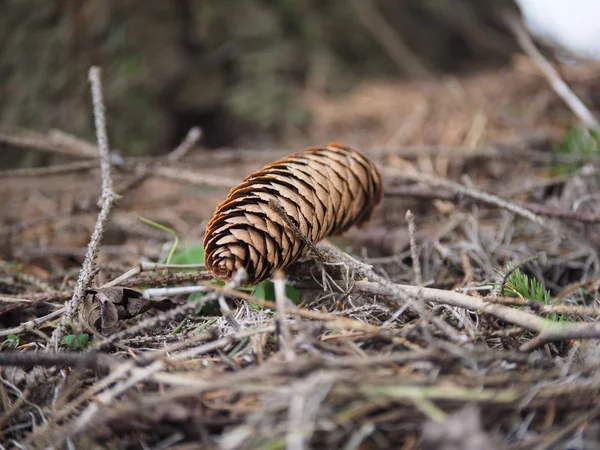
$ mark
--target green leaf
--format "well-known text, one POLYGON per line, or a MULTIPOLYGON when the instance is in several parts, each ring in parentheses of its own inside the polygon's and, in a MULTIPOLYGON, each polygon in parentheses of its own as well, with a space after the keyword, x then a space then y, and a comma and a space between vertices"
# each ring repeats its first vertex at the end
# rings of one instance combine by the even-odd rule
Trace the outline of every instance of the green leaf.
MULTIPOLYGON (((217 300, 213 301, 210 301, 203 304, 199 304, 194 311, 195 315, 218 315, 220 311, 217 300)), ((187 301, 192 302, 199 299, 203 297, 211 291, 202 291, 198 292, 192 293, 188 296, 187 301)), ((219 286, 222 286, 226 283, 218 280, 214 280, 211 284, 219 286)))
POLYGON ((72 334, 63 336, 61 343, 66 346, 73 349, 83 349, 89 342, 89 338, 90 338, 89 334, 85 333, 79 334, 72 334))
POLYGON ((186 319, 185 319, 181 321, 177 326, 171 333, 171 335, 175 335, 179 333, 183 328, 184 324, 185 326, 186 319))
POLYGON ((197 244, 185 248, 180 251, 176 252, 171 261, 172 264, 204 264, 204 249, 202 244, 197 244))
POLYGON ((298 291, 297 290, 297 289, 290 285, 286 285, 286 294, 289 299, 296 305, 300 304, 301 302, 300 296, 298 291))
MULTIPOLYGON (((273 282, 268 280, 260 283, 256 286, 252 294, 255 297, 267 301, 275 302, 275 290, 273 282)), ((286 296, 296 305, 300 303, 300 297, 298 292, 293 286, 286 284, 286 296)))
POLYGON ((272 282, 264 281, 257 285, 252 293, 253 296, 261 300, 274 301, 275 297, 274 292, 274 287, 272 282))
POLYGON ((10 348, 17 348, 20 343, 20 339, 17 335, 13 334, 8 334, 10 335, 7 335, 6 339, 0 346, 0 348, 5 348, 3 347, 10 348))
POLYGON ((192 336, 193 335, 201 332, 205 329, 213 325, 217 322, 217 319, 211 319, 195 328, 191 331, 192 336))
MULTIPOLYGON (((567 132, 561 143, 552 145, 552 152, 555 154, 565 154, 585 156, 595 156, 600 154, 600 149, 598 132, 594 130, 590 131, 580 125, 576 125, 567 132)), ((581 164, 553 164, 550 168, 553 174, 571 173, 580 169, 581 164)))

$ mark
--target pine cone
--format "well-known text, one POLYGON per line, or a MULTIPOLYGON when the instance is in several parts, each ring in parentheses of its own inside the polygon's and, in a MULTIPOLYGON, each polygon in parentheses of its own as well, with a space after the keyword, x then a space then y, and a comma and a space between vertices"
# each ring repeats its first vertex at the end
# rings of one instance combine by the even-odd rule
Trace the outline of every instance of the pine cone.
POLYGON ((213 217, 208 223, 204 243, 206 266, 217 279, 229 281, 238 267, 244 267, 248 274, 247 284, 253 284, 268 278, 278 269, 283 269, 298 259, 306 249, 306 242, 298 235, 298 231, 314 244, 328 236, 341 234, 353 225, 360 225, 369 220, 375 207, 382 197, 382 184, 380 175, 373 162, 357 151, 332 142, 326 147, 313 147, 271 163, 246 178, 243 183, 231 190, 227 198, 217 208, 213 217), (290 224, 295 224, 296 231, 290 224))

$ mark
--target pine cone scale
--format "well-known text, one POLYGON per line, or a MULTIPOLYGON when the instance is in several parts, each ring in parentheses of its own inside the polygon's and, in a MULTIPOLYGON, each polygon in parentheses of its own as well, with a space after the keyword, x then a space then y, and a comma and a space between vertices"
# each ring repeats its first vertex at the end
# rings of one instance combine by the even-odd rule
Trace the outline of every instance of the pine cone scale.
POLYGON ((248 274, 247 284, 252 284, 269 277, 278 269, 283 269, 298 259, 306 250, 305 238, 315 243, 328 236, 339 234, 354 225, 360 225, 369 219, 382 194, 382 182, 378 171, 373 163, 357 151, 334 144, 320 148, 312 147, 267 165, 261 170, 249 176, 238 186, 232 189, 226 199, 220 204, 208 225, 204 243, 206 265, 216 278, 228 281, 238 268, 244 267, 248 274))

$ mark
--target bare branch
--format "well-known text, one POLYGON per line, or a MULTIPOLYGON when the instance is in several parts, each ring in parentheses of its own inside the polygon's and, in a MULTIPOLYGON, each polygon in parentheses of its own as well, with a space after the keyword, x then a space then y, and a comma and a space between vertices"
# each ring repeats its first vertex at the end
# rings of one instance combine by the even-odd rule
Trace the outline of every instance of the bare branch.
POLYGON ((494 205, 523 217, 547 229, 556 232, 556 228, 549 224, 546 220, 532 212, 514 203, 491 194, 472 188, 463 185, 447 179, 419 172, 413 172, 403 171, 390 167, 386 167, 381 171, 386 175, 400 179, 416 182, 422 182, 434 187, 447 189, 456 193, 464 195, 486 203, 494 205))
POLYGON ((202 131, 199 127, 195 127, 190 129, 184 140, 173 151, 167 155, 167 161, 177 161, 184 157, 194 146, 198 143, 202 136, 202 131))
POLYGON ((551 87, 555 92, 566 104, 569 108, 590 131, 599 128, 596 119, 583 102, 579 99, 562 79, 558 73, 554 68, 536 47, 520 20, 515 17, 507 17, 506 21, 513 32, 519 44, 525 53, 533 60, 549 83, 551 87))
POLYGON ((102 94, 102 88, 99 68, 93 66, 89 72, 89 79, 91 86, 94 113, 102 179, 102 193, 99 201, 100 211, 87 248, 83 264, 71 300, 67 302, 66 309, 61 321, 52 334, 51 343, 54 349, 57 350, 68 325, 72 320, 85 296, 86 291, 93 282, 95 261, 103 234, 108 221, 111 210, 118 197, 113 190, 111 154, 109 150, 106 126, 105 111, 102 94))
POLYGON ((0 366, 24 366, 67 367, 85 369, 89 369, 98 372, 105 372, 122 363, 118 359, 107 354, 98 352, 78 353, 66 353, 68 352, 54 353, 35 352, 29 351, 25 352, 19 351, 8 351, 0 353, 0 366))

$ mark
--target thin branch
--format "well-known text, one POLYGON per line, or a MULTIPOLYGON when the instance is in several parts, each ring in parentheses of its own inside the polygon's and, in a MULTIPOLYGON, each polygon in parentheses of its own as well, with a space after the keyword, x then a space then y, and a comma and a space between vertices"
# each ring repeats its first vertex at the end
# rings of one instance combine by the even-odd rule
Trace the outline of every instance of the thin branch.
POLYGON ((420 263, 419 258, 418 249, 415 236, 417 230, 415 220, 415 216, 409 209, 406 213, 406 219, 408 223, 408 227, 410 239, 410 247, 411 253, 412 263, 414 274, 414 281, 417 286, 422 286, 422 276, 420 263))
MULTIPOLYGON (((529 330, 540 332, 555 325, 555 323, 549 320, 519 309, 512 308, 500 304, 487 302, 482 298, 470 296, 459 292, 442 290, 431 288, 423 288, 422 293, 422 297, 424 301, 464 308, 469 310, 494 316, 513 324, 520 326, 529 330)), ((406 285, 394 284, 390 286, 383 286, 374 282, 360 282, 356 284, 355 290, 366 295, 382 295, 390 297, 401 298, 416 295, 419 288, 414 286, 406 285)))
MULTIPOLYGON (((86 140, 63 131, 62 130, 52 129, 47 135, 50 141, 65 148, 69 148, 95 159, 99 159, 99 153, 97 147, 92 143, 86 140)), ((119 158, 113 158, 113 163, 117 162, 119 158)))
MULTIPOLYGON (((409 307, 419 314, 426 320, 449 337, 453 341, 457 343, 461 343, 465 341, 466 337, 460 334, 450 325, 432 314, 423 303, 426 299, 425 295, 421 296, 420 291, 421 287, 410 286, 411 290, 410 293, 398 291, 396 285, 390 281, 375 273, 372 267, 353 258, 349 255, 339 250, 327 247, 321 249, 323 256, 327 257, 330 263, 337 264, 341 263, 349 266, 356 275, 362 278, 374 280, 374 284, 389 292, 395 292, 396 298, 401 298, 405 307, 409 307)), ((354 292, 360 293, 361 287, 364 288, 364 282, 357 282, 354 286, 354 292)), ((424 288, 422 292, 426 292, 424 288)))
POLYGON ((184 157, 194 146, 198 143, 202 136, 202 131, 199 127, 195 127, 190 129, 184 140, 180 143, 178 147, 168 154, 166 158, 169 161, 177 161, 184 157))
MULTIPOLYGON (((514 201, 514 204, 541 216, 592 224, 600 223, 600 214, 595 213, 571 211, 553 206, 531 202, 514 201)), ((459 201, 461 197, 460 193, 439 190, 428 188, 421 185, 407 185, 405 186, 395 186, 386 188, 384 194, 388 197, 411 197, 425 199, 436 199, 454 201, 459 201)))
POLYGON ((276 317, 276 329, 278 337, 278 342, 286 361, 293 361, 295 358, 295 354, 291 345, 291 334, 289 329, 289 325, 286 320, 286 308, 288 301, 285 290, 286 285, 284 275, 282 271, 278 270, 274 275, 273 280, 275 292, 276 308, 277 306, 276 317))
MULTIPOLYGON (((523 328, 541 333, 538 337, 521 347, 519 351, 528 351, 547 342, 570 339, 595 339, 600 338, 600 323, 556 322, 519 309, 509 307, 501 304, 488 302, 484 299, 452 291, 397 284, 392 283, 375 274, 371 268, 340 251, 329 249, 324 249, 333 261, 342 262, 350 266, 357 275, 375 281, 363 281, 355 283, 353 291, 367 295, 383 295, 404 302, 418 297, 423 301, 464 308, 479 313, 491 315, 523 328)), ((437 317, 432 317, 423 306, 414 301, 408 305, 439 328, 448 333, 450 337, 455 337, 456 331, 444 322, 440 324, 437 317)))
POLYGON ((384 16, 378 9, 376 3, 368 1, 358 0, 353 0, 350 4, 354 7, 358 19, 380 44, 397 65, 401 72, 415 79, 433 79, 432 74, 423 64, 418 57, 402 39, 393 27, 389 24, 384 16))
POLYGON ((111 281, 103 285, 102 288, 106 288, 115 286, 145 271, 166 270, 173 269, 179 270, 204 269, 207 267, 203 264, 166 264, 146 262, 142 261, 130 270, 111 281))
POLYGON ((268 205, 275 210, 278 215, 283 219, 287 227, 303 242, 305 246, 309 248, 312 252, 319 260, 324 261, 324 259, 320 252, 316 246, 296 225, 289 216, 281 205, 277 201, 273 199, 269 199, 268 205))
POLYGON ((5 146, 37 151, 43 153, 48 153, 52 154, 72 157, 80 159, 96 159, 97 157, 79 149, 74 149, 52 142, 45 138, 27 135, 0 134, 0 147, 5 146))
MULTIPOLYGON (((427 288, 422 288, 421 294, 424 301, 459 307, 485 314, 491 315, 523 328, 541 333, 535 338, 521 346, 519 350, 524 352, 532 350, 549 342, 573 339, 600 339, 600 323, 555 322, 522 310, 487 301, 478 297, 473 297, 458 292, 427 288)), ((383 286, 379 283, 367 282, 360 282, 355 284, 355 291, 365 294, 374 295, 382 295, 394 298, 403 298, 417 295, 419 287, 404 285, 383 286)))
POLYGON ((63 175, 63 174, 80 172, 84 170, 90 170, 98 168, 98 164, 97 160, 86 161, 77 161, 63 164, 53 165, 46 167, 28 168, 8 170, 0 172, 0 176, 4 178, 35 178, 49 176, 63 175))
POLYGON ((18 326, 13 328, 9 328, 0 330, 0 337, 7 336, 11 334, 15 334, 15 335, 27 332, 38 328, 42 324, 48 321, 62 316, 66 309, 67 308, 63 307, 44 316, 33 319, 22 323, 18 326))
POLYGON ((536 47, 520 20, 513 16, 506 17, 506 21, 513 32, 519 44, 525 53, 533 60, 549 83, 551 87, 555 92, 566 104, 569 108, 590 131, 599 128, 596 119, 583 102, 579 99, 562 79, 558 73, 554 68, 536 47))
POLYGON ((556 322, 555 326, 546 328, 541 331, 539 335, 521 346, 519 350, 525 352, 533 350, 551 342, 562 341, 573 339, 600 339, 600 322, 590 323, 556 322))
POLYGON ((89 79, 91 86, 93 105, 102 179, 102 193, 99 201, 100 211, 87 248, 81 271, 74 290, 73 297, 66 303, 66 310, 60 323, 54 331, 51 338, 51 344, 56 351, 69 325, 76 314, 80 305, 93 281, 95 261, 103 234, 108 221, 111 210, 118 197, 114 192, 111 169, 112 164, 107 135, 105 113, 100 75, 100 68, 92 67, 89 72, 89 79))
POLYGON ((19 366, 23 367, 32 366, 57 367, 64 368, 69 367, 81 369, 89 369, 98 372, 106 372, 112 368, 122 363, 116 358, 107 354, 98 352, 78 353, 61 352, 59 353, 51 353, 27 351, 7 351, 5 352, 0 352, 0 366, 19 366))
POLYGON ((184 183, 206 185, 218 187, 224 187, 231 188, 240 182, 236 180, 222 176, 205 173, 201 173, 177 167, 161 167, 153 167, 153 175, 163 178, 184 183))
POLYGON ((584 223, 595 224, 600 223, 600 214, 589 212, 580 212, 567 210, 548 205, 530 202, 519 202, 520 205, 537 214, 558 219, 574 221, 584 223))
POLYGON ((447 179, 419 172, 413 172, 403 171, 389 167, 383 168, 383 173, 397 179, 401 179, 416 182, 426 183, 431 186, 450 190, 458 194, 461 194, 486 203, 491 204, 521 216, 551 231, 556 232, 556 228, 549 224, 546 220, 532 212, 514 203, 491 194, 469 187, 463 185, 447 179))

